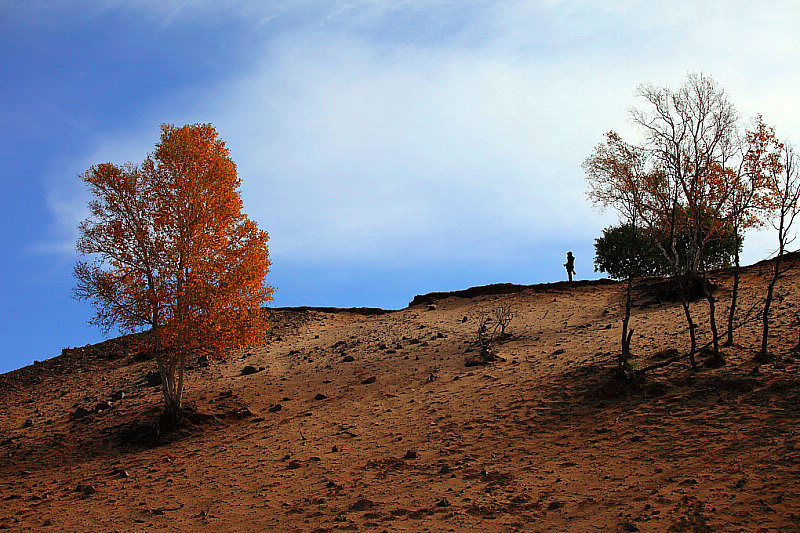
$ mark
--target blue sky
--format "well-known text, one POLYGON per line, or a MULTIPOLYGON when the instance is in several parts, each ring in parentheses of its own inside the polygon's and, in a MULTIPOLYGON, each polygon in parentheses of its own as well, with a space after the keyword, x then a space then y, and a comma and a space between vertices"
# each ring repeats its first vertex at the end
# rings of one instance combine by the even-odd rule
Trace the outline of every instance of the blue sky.
MULTIPOLYGON (((104 337, 86 324, 92 309, 71 299, 74 228, 85 215, 86 194, 76 176, 93 163, 140 161, 157 140, 159 123, 212 122, 227 142, 241 174, 246 211, 270 232, 276 305, 403 306, 417 293, 497 282, 533 283, 561 279, 564 252, 573 250, 579 277, 592 277, 592 241, 614 216, 595 212, 585 200, 581 162, 609 128, 633 135, 626 117, 638 83, 678 85, 690 70, 711 74, 729 93, 744 119, 760 111, 782 136, 792 138, 800 131, 800 109, 796 96, 800 78, 800 11, 793 2, 770 2, 768 11, 751 2, 459 2, 285 1, 281 2, 29 1, 0 0, 0 215, 2 219, 0 279, 0 371, 6 371, 104 337)), ((769 235, 753 234, 746 240, 745 257, 752 262, 770 253, 769 235)))

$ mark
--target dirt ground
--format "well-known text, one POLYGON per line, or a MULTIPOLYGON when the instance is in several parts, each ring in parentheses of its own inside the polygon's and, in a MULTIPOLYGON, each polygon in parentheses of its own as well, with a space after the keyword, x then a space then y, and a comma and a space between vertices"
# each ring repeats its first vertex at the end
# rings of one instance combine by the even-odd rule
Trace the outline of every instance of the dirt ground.
MULTIPOLYGON (((155 367, 121 340, 67 351, 61 356, 0 376, 0 528, 18 531, 383 531, 478 532, 547 531, 800 531, 800 361, 789 353, 798 340, 798 267, 780 282, 770 347, 783 361, 758 367, 752 362, 759 329, 755 321, 737 330, 737 344, 724 350, 728 364, 715 370, 704 365, 694 374, 683 361, 651 373, 639 387, 625 388, 609 377, 619 341, 623 285, 610 283, 534 286, 504 294, 436 295, 401 311, 379 314, 298 310, 274 310, 270 341, 219 362, 193 366, 188 373, 187 403, 204 416, 162 442, 152 440, 152 426, 161 407, 160 387, 145 384, 146 373, 155 367), (517 314, 496 350, 503 360, 482 367, 464 365, 476 352, 474 344, 478 313, 508 303, 517 314)), ((633 315, 635 366, 642 367, 689 346, 681 306, 640 294, 633 315)), ((767 264, 750 267, 743 276, 742 309, 763 299, 767 264)), ((724 329, 731 279, 727 271, 716 275, 720 327, 724 329)), ((692 304, 703 343, 708 338, 705 302, 692 304)))

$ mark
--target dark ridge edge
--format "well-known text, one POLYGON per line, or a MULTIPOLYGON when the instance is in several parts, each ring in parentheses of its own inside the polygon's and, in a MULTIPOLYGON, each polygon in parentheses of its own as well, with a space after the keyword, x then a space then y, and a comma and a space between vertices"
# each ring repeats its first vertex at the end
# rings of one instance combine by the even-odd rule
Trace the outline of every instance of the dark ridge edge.
POLYGON ((528 290, 535 292, 542 292, 550 290, 562 290, 580 287, 613 285, 619 282, 604 278, 593 280, 579 280, 571 282, 564 281, 527 285, 507 283, 501 283, 471 287, 467 289, 445 292, 433 292, 415 296, 413 300, 409 303, 409 307, 424 304, 430 304, 449 297, 472 298, 480 296, 516 293, 528 290))
POLYGON ((370 316, 373 315, 382 315, 394 312, 397 310, 369 307, 349 307, 345 308, 320 306, 289 306, 287 307, 270 307, 264 308, 270 311, 277 312, 311 312, 338 313, 347 313, 370 316))

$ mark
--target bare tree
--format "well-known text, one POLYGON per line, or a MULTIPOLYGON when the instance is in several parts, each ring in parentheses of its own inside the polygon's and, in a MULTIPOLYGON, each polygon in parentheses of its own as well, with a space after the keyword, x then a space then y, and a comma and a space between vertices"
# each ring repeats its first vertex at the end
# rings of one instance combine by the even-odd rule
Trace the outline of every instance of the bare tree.
POLYGON ((778 143, 777 148, 780 158, 778 162, 772 165, 772 171, 767 174, 769 187, 772 193, 774 218, 771 222, 777 233, 778 246, 767 290, 762 317, 762 332, 761 345, 757 355, 757 360, 762 362, 770 359, 768 352, 768 341, 770 309, 774 295, 777 282, 781 277, 792 266, 784 267, 784 256, 788 247, 795 239, 792 231, 794 223, 800 214, 800 172, 798 172, 798 157, 792 146, 778 143))
POLYGON ((489 362, 494 356, 492 350, 492 344, 496 337, 498 331, 496 323, 492 324, 492 319, 489 313, 479 312, 478 325, 476 335, 477 342, 480 349, 480 357, 482 362, 489 362))
POLYGON ((480 312, 478 316, 478 324, 476 334, 476 340, 480 350, 480 363, 493 362, 496 358, 492 348, 493 343, 505 335, 508 326, 516 315, 516 313, 509 304, 503 304, 493 308, 487 312, 480 312))
POLYGON ((708 76, 692 73, 678 90, 645 85, 640 87, 639 94, 646 105, 631 110, 632 121, 641 128, 646 138, 644 149, 653 166, 652 178, 646 191, 643 218, 651 230, 660 232, 662 237, 655 242, 670 264, 678 284, 682 307, 688 324, 691 344, 690 357, 692 368, 696 369, 695 353, 697 346, 695 326, 690 310, 688 293, 691 286, 700 283, 709 307, 709 322, 715 359, 721 360, 715 314, 716 300, 705 275, 704 252, 709 241, 717 237, 724 222, 722 214, 732 190, 728 169, 739 152, 737 145, 737 115, 725 92, 708 76), (690 240, 679 246, 676 238, 681 225, 689 230, 690 240))
POLYGON ((516 316, 516 312, 512 308, 511 304, 502 304, 492 309, 492 316, 500 329, 499 332, 498 337, 502 337, 506 335, 506 330, 507 328, 516 316))

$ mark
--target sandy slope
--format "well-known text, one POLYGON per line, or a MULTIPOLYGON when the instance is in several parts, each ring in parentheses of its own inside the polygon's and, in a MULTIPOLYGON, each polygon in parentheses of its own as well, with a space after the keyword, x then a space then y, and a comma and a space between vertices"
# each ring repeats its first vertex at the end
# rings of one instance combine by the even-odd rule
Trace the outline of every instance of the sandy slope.
MULTIPOLYGON (((442 298, 431 311, 425 303, 382 316, 295 310, 276 312, 271 341, 223 362, 191 369, 187 396, 200 412, 217 414, 217 423, 199 425, 183 437, 155 448, 132 442, 130 425, 154 420, 160 404, 159 389, 142 383, 153 362, 140 361, 119 342, 78 351, 0 377, 0 527, 14 530, 109 531, 669 531, 800 531, 800 387, 794 358, 752 374, 756 325, 742 329, 738 346, 725 350, 730 362, 719 370, 704 369, 693 377, 681 363, 657 372, 645 389, 625 395, 607 386, 606 372, 617 344, 622 288, 616 284, 530 288, 513 294, 442 298), (479 310, 508 302, 519 313, 498 353, 507 360, 484 367, 465 367, 479 310), (80 406, 90 410, 120 391, 126 395, 106 409, 75 421, 69 417, 80 406), (254 375, 240 375, 246 364, 265 367, 254 375)), ((641 366, 661 350, 688 346, 679 305, 661 305, 644 296, 634 312, 636 364, 641 366)), ((777 304, 774 347, 783 354, 797 341, 798 269, 780 283, 782 292, 791 294, 777 304)), ((745 308, 763 293, 763 266, 750 269, 743 280, 745 308)), ((727 310, 729 278, 720 273, 720 310, 727 310)), ((695 311, 702 317, 706 305, 700 302, 695 311)))

